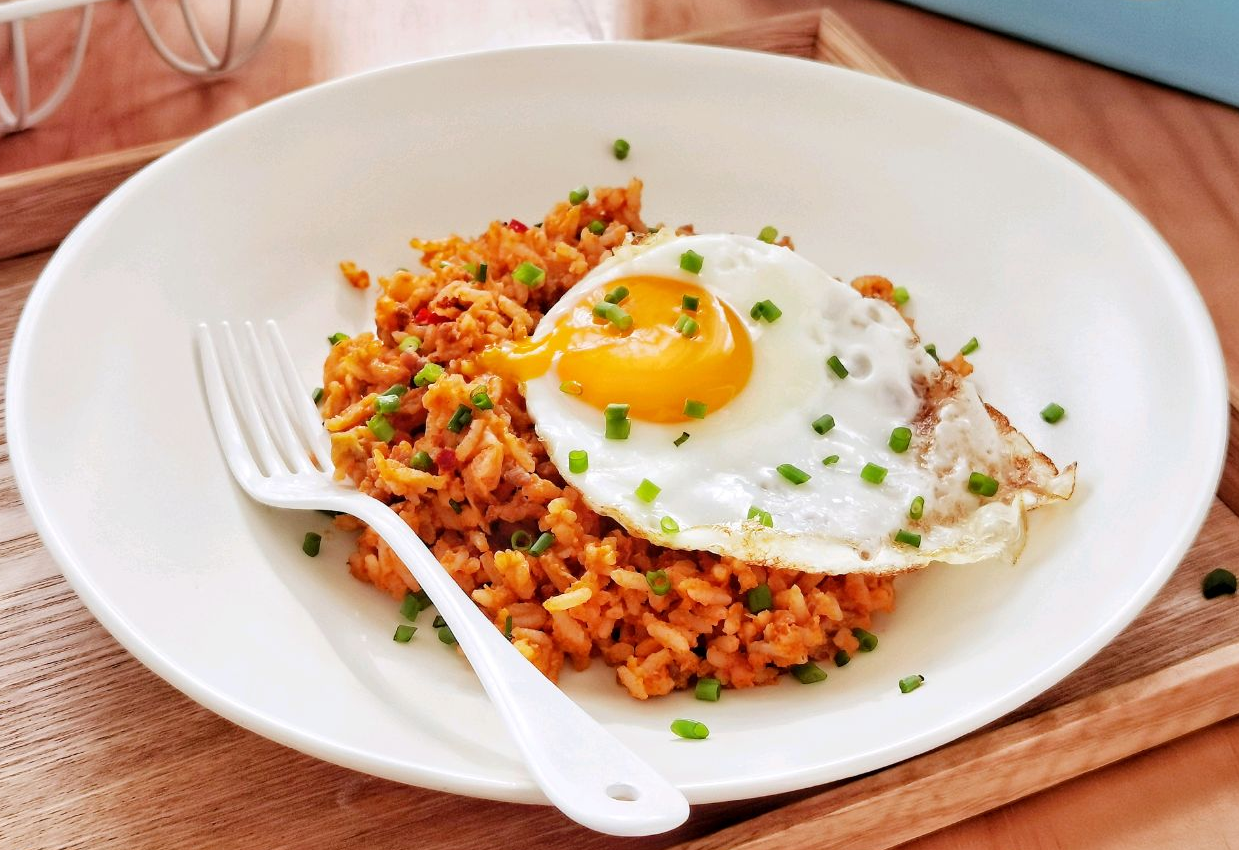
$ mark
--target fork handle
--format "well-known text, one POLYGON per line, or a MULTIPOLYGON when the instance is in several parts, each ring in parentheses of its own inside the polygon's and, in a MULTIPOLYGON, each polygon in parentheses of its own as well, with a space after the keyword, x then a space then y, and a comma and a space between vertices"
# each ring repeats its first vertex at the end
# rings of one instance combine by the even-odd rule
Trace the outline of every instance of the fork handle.
POLYGON ((616 836, 638 836, 662 833, 684 823, 690 810, 682 793, 578 706, 521 655, 475 605, 400 516, 383 503, 358 493, 349 497, 349 511, 369 524, 411 571, 451 629, 524 758, 524 762, 548 799, 571 819, 594 830, 616 836))

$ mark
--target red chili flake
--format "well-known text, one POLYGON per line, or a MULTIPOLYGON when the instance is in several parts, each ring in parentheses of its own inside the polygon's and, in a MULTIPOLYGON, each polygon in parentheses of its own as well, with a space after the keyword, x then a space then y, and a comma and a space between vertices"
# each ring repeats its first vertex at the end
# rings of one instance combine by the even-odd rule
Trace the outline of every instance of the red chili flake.
POLYGON ((449 321, 449 318, 432 312, 426 307, 421 307, 414 315, 414 321, 418 324, 431 324, 429 325, 440 324, 449 321))
POLYGON ((435 459, 436 464, 440 472, 450 472, 454 470, 458 467, 458 460, 453 450, 448 448, 444 448, 437 453, 435 459))
POLYGON ((514 232, 519 233, 523 233, 528 230, 528 226, 516 219, 511 219, 508 223, 508 227, 514 232))

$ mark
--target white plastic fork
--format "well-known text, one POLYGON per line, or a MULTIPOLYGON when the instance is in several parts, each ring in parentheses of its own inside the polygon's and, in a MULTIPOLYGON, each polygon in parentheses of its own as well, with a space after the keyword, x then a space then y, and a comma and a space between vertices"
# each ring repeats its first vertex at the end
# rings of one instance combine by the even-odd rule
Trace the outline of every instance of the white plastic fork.
POLYGON ((252 323, 245 322, 245 345, 239 344, 228 322, 219 323, 219 346, 208 324, 198 325, 197 339, 202 375, 215 430, 228 465, 242 488, 256 501, 282 508, 333 510, 355 515, 376 531, 414 575, 451 629, 516 744, 530 773, 549 800, 567 816, 593 830, 617 836, 654 835, 684 823, 690 811, 684 795, 580 708, 524 658, 470 600, 401 517, 383 503, 334 480, 329 441, 310 396, 297 377, 297 371, 274 321, 267 321, 265 349, 252 323))

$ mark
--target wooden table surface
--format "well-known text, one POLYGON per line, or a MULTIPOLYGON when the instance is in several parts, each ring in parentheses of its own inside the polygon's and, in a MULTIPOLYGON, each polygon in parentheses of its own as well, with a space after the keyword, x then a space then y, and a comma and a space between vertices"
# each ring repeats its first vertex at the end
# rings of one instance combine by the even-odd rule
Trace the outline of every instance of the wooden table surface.
MULTIPOLYGON (((85 640, 95 648, 83 665, 128 665, 133 687, 83 699, 74 727, 44 730, 36 759, 57 768, 31 772, 3 755, 24 717, 5 714, 0 729, 0 847, 6 834, 22 836, 23 847, 100 845, 88 836, 109 836, 124 847, 176 847, 210 823, 213 847, 252 847, 271 840, 272 824, 289 821, 281 846, 317 846, 295 823, 299 806, 332 806, 350 811, 357 821, 352 846, 472 846, 503 831, 484 824, 486 814, 501 819, 506 806, 475 802, 479 825, 446 841, 424 820, 399 843, 390 835, 367 835, 366 812, 410 804, 406 788, 358 775, 341 785, 339 768, 290 754, 202 710, 142 669, 105 635, 64 584, 50 579, 37 634, 0 636, 0 641, 45 640, 49 658, 85 640), (201 783, 175 775, 146 777, 146 786, 164 790, 159 799, 135 800, 121 793, 123 776, 143 773, 145 755, 164 742, 125 734, 134 699, 155 699, 184 720, 176 744, 184 749, 187 775, 202 774, 201 783), (280 795, 281 775, 291 767, 331 780, 332 796, 291 802, 280 795), (97 824, 69 830, 58 815, 86 795, 96 804, 97 824), (32 788, 13 785, 29 775, 57 777, 54 786, 32 788), (62 755, 65 736, 76 738, 71 760, 62 755)), ((150 52, 130 10, 115 2, 100 5, 82 81, 59 112, 36 130, 0 140, 0 174, 196 132, 257 103, 312 82, 394 62, 466 50, 536 42, 665 37, 822 5, 818 0, 551 0, 526 4, 481 0, 376 0, 362 9, 339 0, 302 0, 287 5, 271 45, 236 77, 202 86, 172 73, 150 52)), ((830 4, 916 84, 971 103, 1030 129, 1086 164, 1137 205, 1165 235, 1197 280, 1216 321, 1232 374, 1239 374, 1239 305, 1231 281, 1239 264, 1239 111, 899 5, 873 0, 835 0, 830 4)), ((924 850, 981 846, 1083 848, 1239 847, 1239 724, 1237 718, 906 845, 924 850)), ((0 524, 11 551, 0 552, 0 564, 37 554, 28 520, 10 489, 0 495, 0 524)), ((52 15, 31 26, 32 63, 56 62, 70 38, 62 15, 52 15)), ((47 691, 47 699, 64 698, 64 683, 42 680, 40 665, 3 672, 8 687, 47 691)), ((0 331, 9 338, 22 292, 0 291, 0 331)), ((7 44, 0 39, 0 85, 9 90, 7 44)), ((552 842, 560 823, 548 811, 542 841, 552 842)), ((10 589, 0 568, 0 600, 10 589)), ((156 14, 166 19, 173 9, 161 3, 156 14)), ((0 469, 9 479, 7 452, 0 469)))

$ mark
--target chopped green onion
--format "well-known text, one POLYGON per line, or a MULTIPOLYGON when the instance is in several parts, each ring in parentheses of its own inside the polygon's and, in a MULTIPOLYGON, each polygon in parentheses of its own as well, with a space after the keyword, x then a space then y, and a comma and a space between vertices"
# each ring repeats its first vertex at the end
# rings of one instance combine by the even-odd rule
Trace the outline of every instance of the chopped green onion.
POLYGON ((906 452, 910 445, 911 437, 911 432, 909 428, 900 426, 893 429, 888 442, 889 446, 894 452, 899 453, 906 452))
POLYGON ((620 330, 628 330, 632 325, 632 318, 628 313, 616 304, 604 300, 593 307, 593 314, 608 321, 620 330))
POLYGON ((686 399, 683 408, 684 415, 693 418, 700 419, 704 419, 707 413, 707 406, 704 402, 688 399, 686 399))
POLYGON ((408 643, 413 637, 417 630, 415 626, 402 624, 397 626, 393 636, 394 641, 400 643, 408 643))
POLYGON ((443 375, 444 371, 443 367, 435 363, 427 363, 422 368, 414 377, 414 387, 424 387, 435 382, 443 375))
POLYGON ((681 306, 684 311, 695 312, 699 309, 701 297, 687 294, 682 296, 682 302, 681 306))
POLYGON ((427 609, 433 604, 428 594, 423 590, 413 591, 413 595, 417 598, 420 605, 423 610, 427 609))
POLYGON ((964 355, 968 355, 976 351, 979 347, 979 343, 976 337, 972 337, 960 350, 960 354, 964 355))
POLYGON ((833 657, 834 664, 838 667, 842 667, 847 666, 851 659, 851 655, 845 650, 838 650, 833 657))
POLYGON ((682 432, 681 435, 674 440, 673 443, 676 447, 679 447, 689 439, 691 435, 687 432, 682 432))
POLYGON ((698 333, 700 325, 697 321, 685 314, 681 314, 677 320, 674 327, 676 331, 688 338, 694 337, 698 333))
POLYGON ((936 345, 931 343, 924 346, 924 350, 933 358, 936 363, 939 362, 939 356, 937 352, 936 345))
POLYGON ((398 345, 398 351, 403 352, 411 350, 416 351, 420 348, 422 340, 414 335, 407 335, 398 345))
POLYGON ((389 442, 394 436, 395 430, 383 413, 377 413, 367 421, 367 426, 374 437, 383 442, 389 442))
POLYGON ((606 228, 606 224, 600 220, 594 220, 589 223, 587 228, 589 232, 595 235, 599 235, 603 234, 606 228))
POLYGON ((529 549, 529 553, 535 556, 539 556, 552 546, 556 541, 555 536, 549 532, 543 532, 529 549))
POLYGON ((444 644, 450 646, 457 644, 457 640, 449 627, 445 625, 438 629, 438 639, 444 644))
POLYGON ((562 392, 566 394, 580 396, 583 391, 583 387, 580 382, 573 380, 566 380, 561 382, 559 389, 562 392))
POLYGON ((471 401, 476 408, 480 410, 486 410, 491 409, 495 406, 490 398, 485 387, 478 387, 471 392, 471 401))
POLYGON ((969 478, 968 485, 968 490, 973 493, 986 497, 990 497, 995 495, 999 486, 998 482, 994 479, 980 472, 972 472, 969 478))
POLYGON ((826 414, 813 421, 812 426, 813 430, 820 435, 824 435, 835 427, 835 420, 832 415, 826 414))
POLYGON ((861 652, 870 652, 877 648, 878 644, 878 637, 874 634, 862 628, 852 628, 852 635, 859 641, 859 648, 861 652))
POLYGON ((427 452, 418 450, 409 460, 409 466, 420 471, 429 471, 432 466, 432 460, 430 456, 427 452))
POLYGON ((773 322, 782 316, 782 312, 771 300, 764 300, 754 304, 750 311, 750 317, 758 321, 763 319, 769 322, 773 322))
POLYGON ((908 302, 910 298, 910 295, 907 289, 903 287, 894 287, 892 294, 893 299, 897 305, 902 305, 908 302))
POLYGON ((825 457, 822 461, 822 465, 829 466, 838 463, 840 459, 840 456, 836 454, 825 457))
POLYGON ((617 160, 624 160, 628 157, 630 150, 630 143, 621 138, 614 141, 613 146, 613 154, 617 160))
POLYGON ((1205 599, 1211 599, 1224 595, 1235 595, 1237 588, 1236 575, 1227 569, 1219 568, 1207 573, 1202 582, 1202 593, 1205 599))
POLYGON ((773 528, 774 526, 771 514, 756 506, 750 506, 747 515, 747 519, 758 519, 763 526, 773 528))
POLYGON ((791 464, 781 464, 776 467, 777 471, 787 480, 793 484, 798 485, 802 484, 810 480, 810 476, 802 470, 791 464))
POLYGON ((767 584, 760 584, 749 590, 746 595, 746 607, 750 612, 755 614, 773 608, 773 600, 771 590, 767 584))
POLYGON ((631 420, 625 419, 620 420, 608 420, 605 424, 605 435, 606 439, 615 440, 624 440, 628 439, 631 429, 631 420))
POLYGON ((461 404, 454 413, 447 423, 447 430, 453 433, 459 433, 464 429, 469 426, 472 420, 472 413, 470 409, 467 405, 461 404))
POLYGON ((312 395, 312 399, 315 404, 317 404, 321 402, 324 396, 324 390, 321 386, 314 389, 312 395))
POLYGON ((772 226, 766 226, 762 228, 757 237, 761 241, 768 243, 773 243, 778 236, 778 230, 772 226))
POLYGON ((914 520, 922 519, 924 506, 924 497, 917 495, 912 501, 909 510, 909 517, 914 520))
POLYGON ((477 282, 486 282, 488 274, 488 263, 480 263, 474 276, 477 282))
POLYGON ((811 684, 823 681, 827 678, 827 673, 815 663, 810 661, 806 663, 797 665, 793 665, 790 669, 794 677, 802 684, 811 684))
POLYGON ((630 290, 625 286, 622 285, 617 287, 606 295, 604 299, 605 301, 615 305, 621 304, 630 294, 630 290))
POLYGON ((920 534, 900 529, 894 536, 895 542, 918 548, 920 547, 921 539, 920 534))
POLYGON ((584 450, 571 450, 569 453, 569 472, 576 474, 584 473, 588 468, 588 453, 584 450))
POLYGON ((667 534, 674 534, 679 532, 680 528, 677 521, 672 516, 663 516, 660 521, 660 526, 663 532, 667 534))
POLYGON ((477 265, 473 263, 467 262, 463 264, 463 267, 471 276, 476 278, 477 270, 477 265))
POLYGON ((637 487, 634 492, 638 499, 647 503, 652 503, 657 497, 662 489, 647 479, 643 478, 637 487))
POLYGON ((571 204, 576 205, 584 202, 589 196, 590 192, 589 187, 584 184, 569 192, 569 200, 571 204))
POLYGON ((867 463, 862 469, 860 475, 865 481, 876 485, 882 483, 887 473, 887 469, 872 463, 867 463))
POLYGON ((394 384, 381 395, 393 395, 399 397, 404 396, 408 391, 408 387, 402 384, 394 384))
POLYGON ((671 590, 671 581, 665 570, 654 570, 645 574, 646 581, 651 592, 658 596, 664 596, 671 590))
POLYGON ((899 680, 899 688, 902 693, 907 694, 919 688, 925 681, 924 675, 916 674, 899 680))
POLYGON ((700 740, 708 737, 709 731, 705 724, 696 721, 685 719, 676 719, 671 724, 670 728, 672 732, 680 738, 700 740))
POLYGON ((397 411, 400 405, 400 395, 390 394, 376 396, 375 401, 375 408, 380 413, 393 413, 397 411))
POLYGON ((333 346, 341 342, 350 339, 349 335, 339 332, 338 332, 328 337, 328 342, 333 346))
POLYGON ((454 499, 449 498, 448 502, 451 509, 458 515, 462 513, 464 507, 462 503, 454 499))
POLYGON ((527 531, 523 529, 518 529, 511 534, 510 541, 511 547, 519 551, 526 551, 530 549, 533 543, 532 535, 527 531))
POLYGON ((423 607, 418 596, 411 591, 407 592, 400 608, 400 614, 408 620, 415 621, 423 607))
POLYGON ((545 279, 545 271, 537 266, 525 260, 513 270, 512 276, 516 281, 529 288, 535 288, 541 285, 545 279))
POLYGON ((1040 413, 1042 419, 1048 423, 1053 424, 1061 420, 1065 414, 1065 409, 1060 405, 1056 403, 1050 403, 1040 413))
POLYGON ((702 677, 696 683, 694 693, 696 699, 703 701, 717 702, 720 699, 722 684, 719 679, 711 677, 702 677))
POLYGON ((847 369, 841 361, 838 356, 832 355, 827 361, 827 365, 836 376, 842 379, 847 377, 849 373, 847 369))
POLYGON ((513 618, 510 614, 506 616, 503 633, 505 638, 510 641, 512 640, 513 618))
POLYGON ((302 549, 305 554, 310 557, 315 557, 319 554, 322 538, 320 534, 312 532, 307 532, 303 539, 302 549))
POLYGON ((630 405, 617 403, 613 403, 607 405, 604 411, 605 420, 609 422, 616 421, 627 420, 630 409, 630 405))
POLYGON ((683 270, 693 274, 699 274, 703 266, 704 260, 703 256, 690 249, 682 254, 680 258, 680 268, 683 270))
POLYGON ((440 615, 436 615, 432 622, 432 627, 437 629, 445 627, 447 625, 445 619, 440 615))

